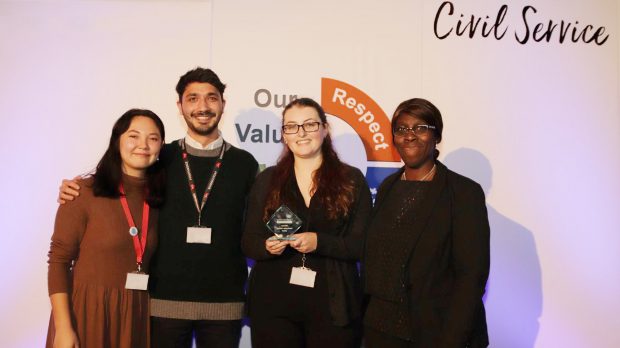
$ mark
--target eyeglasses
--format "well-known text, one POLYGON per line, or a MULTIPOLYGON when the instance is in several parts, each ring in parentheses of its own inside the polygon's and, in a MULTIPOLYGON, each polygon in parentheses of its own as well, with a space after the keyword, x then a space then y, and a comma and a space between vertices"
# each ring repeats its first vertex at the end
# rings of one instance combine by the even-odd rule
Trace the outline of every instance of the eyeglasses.
POLYGON ((393 129, 393 133, 395 136, 404 137, 412 134, 416 136, 424 136, 428 134, 430 130, 436 129, 436 127, 429 125, 424 124, 420 125, 417 125, 413 127, 398 126, 393 129))
POLYGON ((301 124, 286 124, 282 126, 282 130, 284 134, 296 134, 298 133, 300 128, 304 130, 304 132, 314 132, 318 131, 320 126, 323 122, 307 122, 300 125, 301 124))

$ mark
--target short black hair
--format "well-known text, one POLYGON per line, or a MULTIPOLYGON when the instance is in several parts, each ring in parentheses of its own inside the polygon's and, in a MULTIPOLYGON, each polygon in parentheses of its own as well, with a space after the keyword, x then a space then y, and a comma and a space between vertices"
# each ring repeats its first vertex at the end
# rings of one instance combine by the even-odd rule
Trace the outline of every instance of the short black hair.
POLYGON ((428 100, 420 98, 412 98, 399 104, 394 113, 391 121, 392 129, 394 129, 397 120, 400 116, 405 115, 413 116, 422 120, 428 124, 435 127, 434 131, 436 138, 438 144, 442 140, 443 122, 441 114, 437 107, 428 100))
MULTIPOLYGON (((421 119, 427 124, 435 127, 433 130, 437 143, 442 141, 443 122, 441 114, 438 108, 428 100, 420 98, 412 98, 399 104, 394 113, 391 121, 392 131, 392 136, 394 133, 394 128, 399 117, 403 115, 407 115, 421 119)), ((434 158, 437 159, 439 155, 439 151, 435 146, 434 154, 434 158)))
POLYGON ((214 86, 219 92, 223 100, 224 97, 224 91, 227 85, 223 84, 215 72, 210 69, 206 69, 201 67, 196 67, 196 68, 187 72, 182 76, 180 78, 176 86, 176 91, 179 97, 179 101, 181 101, 184 92, 188 84, 196 82, 201 83, 208 83, 214 86))

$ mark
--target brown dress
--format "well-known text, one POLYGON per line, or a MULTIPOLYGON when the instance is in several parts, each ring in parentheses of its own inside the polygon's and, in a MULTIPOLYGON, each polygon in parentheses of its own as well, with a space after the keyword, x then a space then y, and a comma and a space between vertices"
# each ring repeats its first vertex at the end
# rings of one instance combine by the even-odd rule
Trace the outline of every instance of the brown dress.
MULTIPOLYGON (((74 330, 78 337, 81 348, 115 347, 130 348, 149 347, 149 299, 147 291, 125 289, 126 273, 136 271, 136 258, 132 238, 129 234, 129 227, 119 199, 95 197, 92 190, 93 179, 89 178, 80 182, 80 196, 74 201, 60 206, 57 213, 49 254, 48 286, 50 295, 57 293, 70 293, 70 307, 74 330)), ((141 233, 143 202, 144 180, 124 175, 123 182, 132 216, 141 233)), ((151 209, 147 244, 143 259, 142 269, 147 273, 150 259, 156 246, 157 238, 157 210, 151 209)), ((51 317, 46 346, 52 348, 55 332, 54 323, 51 317)))

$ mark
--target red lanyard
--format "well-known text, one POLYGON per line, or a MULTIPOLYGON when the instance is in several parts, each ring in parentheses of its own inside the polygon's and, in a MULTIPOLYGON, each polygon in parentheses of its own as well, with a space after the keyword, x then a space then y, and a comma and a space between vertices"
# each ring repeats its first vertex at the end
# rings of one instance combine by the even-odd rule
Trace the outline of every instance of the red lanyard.
POLYGON ((143 202, 142 229, 141 238, 138 237, 137 229, 130 211, 122 183, 119 186, 119 190, 121 194, 120 199, 127 221, 130 227, 129 232, 131 236, 132 236, 138 269, 140 271, 147 240, 148 233, 149 215, 150 207, 146 201, 143 202))
POLYGON ((222 163, 226 145, 226 142, 223 142, 221 148, 219 156, 215 163, 210 177, 204 193, 200 205, 198 202, 195 185, 192 174, 190 169, 188 155, 185 149, 185 139, 181 143, 182 152, 182 156, 184 163, 185 170, 188 178, 190 191, 192 195, 198 215, 198 226, 201 226, 201 213, 207 201, 209 195, 212 190, 215 180, 217 176, 222 163))

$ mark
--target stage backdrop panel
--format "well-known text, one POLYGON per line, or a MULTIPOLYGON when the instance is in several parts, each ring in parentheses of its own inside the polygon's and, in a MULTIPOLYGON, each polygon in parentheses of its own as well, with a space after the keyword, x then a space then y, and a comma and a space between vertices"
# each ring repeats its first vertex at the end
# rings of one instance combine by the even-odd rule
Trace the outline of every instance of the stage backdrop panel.
POLYGON ((42 347, 44 343, 50 309, 47 293, 47 253, 55 215, 57 190, 61 179, 91 171, 106 148, 114 120, 131 107, 150 108, 163 118, 170 140, 184 135, 184 123, 178 115, 174 88, 179 76, 192 67, 199 65, 209 66, 211 57, 211 2, 202 1, 0 1, 0 119, 0 158, 4 159, 0 176, 0 191, 4 197, 1 201, 0 272, 3 276, 0 304, 0 347, 42 347))
MULTIPOLYGON (((414 96, 433 101, 443 113, 445 126, 440 161, 479 182, 485 190, 492 232, 491 249, 492 262, 486 300, 491 347, 507 348, 560 347, 619 347, 616 315, 620 310, 620 213, 620 46, 618 1, 610 0, 579 1, 521 0, 507 4, 497 0, 467 1, 402 0, 388 1, 252 1, 230 0, 194 1, 0 1, 0 108, 3 169, 0 175, 2 224, 0 239, 0 270, 5 278, 1 292, 0 345, 10 347, 43 346, 49 313, 46 285, 46 257, 56 209, 55 200, 60 179, 92 170, 105 147, 114 120, 131 107, 148 107, 163 117, 170 140, 183 136, 184 124, 176 109, 174 87, 180 74, 198 65, 212 67, 228 85, 226 111, 220 127, 227 140, 253 153, 261 164, 273 165, 282 149, 280 131, 282 107, 294 97, 308 96, 320 101, 329 114, 332 135, 342 159, 364 170, 372 188, 401 164, 393 151, 389 122, 397 103, 414 96)), ((247 326, 243 330, 242 347, 250 346, 247 326)))
POLYGON ((301 3, 281 0, 265 2, 216 1, 214 7, 213 64, 229 84, 227 111, 222 127, 227 138, 253 152, 262 163, 273 164, 283 147, 267 133, 280 126, 282 106, 294 96, 310 96, 320 101, 329 114, 336 145, 343 159, 366 171, 371 187, 387 172, 400 165, 392 160, 375 160, 366 148, 373 143, 354 116, 360 101, 379 119, 377 108, 368 107, 371 99, 389 117, 399 102, 412 97, 424 97, 435 103, 443 113, 445 127, 440 159, 451 168, 478 181, 485 189, 492 232, 492 265, 486 300, 491 347, 614 347, 620 345, 614 318, 619 309, 620 273, 620 238, 618 234, 620 197, 620 147, 618 27, 618 4, 613 1, 519 1, 506 4, 500 1, 358 1, 301 3), (356 97, 348 111, 338 98, 356 97))
POLYGON ((613 347, 620 343, 618 336, 610 337, 607 333, 615 331, 611 313, 620 308, 617 294, 620 289, 619 265, 618 208, 620 149, 618 106, 617 12, 611 1, 587 3, 572 0, 559 2, 545 1, 515 1, 504 7, 500 1, 453 1, 454 14, 450 17, 448 4, 437 16, 440 2, 431 2, 425 7, 424 94, 438 102, 447 120, 444 149, 446 163, 458 170, 466 168, 474 179, 484 178, 492 230, 492 267, 486 300, 492 344, 497 347, 588 347, 613 347), (473 38, 455 35, 460 14, 468 18, 473 15, 494 24, 499 14, 502 21, 497 34, 506 33, 499 41, 493 33, 484 39, 480 27, 473 38), (588 35, 603 25, 609 38, 604 44, 560 41, 562 23, 579 30, 591 25, 588 35), (550 35, 550 41, 534 42, 534 28, 540 23, 547 29, 550 21, 557 25, 550 35), (486 157, 490 165, 488 174, 483 166, 473 166, 468 151, 486 157), (454 28, 447 38, 438 39, 433 30, 436 22, 439 37, 454 28))

